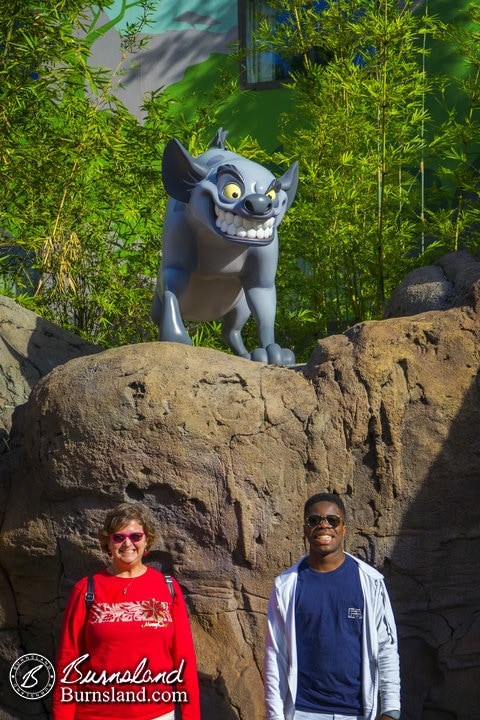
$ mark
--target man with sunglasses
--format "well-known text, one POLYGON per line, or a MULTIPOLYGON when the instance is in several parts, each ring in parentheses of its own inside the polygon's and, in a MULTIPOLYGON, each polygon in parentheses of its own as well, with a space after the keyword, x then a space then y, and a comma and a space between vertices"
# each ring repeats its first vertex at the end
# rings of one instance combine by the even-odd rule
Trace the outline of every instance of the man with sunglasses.
POLYGON ((343 550, 346 512, 341 498, 337 494, 319 493, 308 499, 304 509, 304 535, 309 547, 308 555, 277 577, 269 600, 265 658, 266 720, 396 720, 400 719, 400 679, 396 629, 393 613, 383 577, 378 571, 343 550))

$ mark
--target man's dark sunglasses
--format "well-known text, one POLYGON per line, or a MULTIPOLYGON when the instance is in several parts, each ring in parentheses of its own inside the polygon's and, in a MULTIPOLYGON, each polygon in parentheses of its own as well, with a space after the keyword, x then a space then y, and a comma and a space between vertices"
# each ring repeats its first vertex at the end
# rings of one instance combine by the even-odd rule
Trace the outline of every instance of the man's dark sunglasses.
POLYGON ((310 514, 305 520, 305 524, 311 529, 313 529, 320 525, 323 520, 325 520, 329 526, 335 529, 342 523, 342 519, 339 515, 331 514, 324 516, 316 514, 310 514))

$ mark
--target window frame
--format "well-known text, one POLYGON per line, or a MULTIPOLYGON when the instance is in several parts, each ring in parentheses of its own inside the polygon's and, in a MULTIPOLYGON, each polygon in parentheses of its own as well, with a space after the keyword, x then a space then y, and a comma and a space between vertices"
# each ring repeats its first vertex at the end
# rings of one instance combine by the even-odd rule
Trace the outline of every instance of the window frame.
MULTIPOLYGON (((255 5, 261 5, 257 0, 238 0, 237 6, 238 10, 238 30, 241 53, 240 72, 240 85, 243 89, 254 90, 259 90, 278 89, 291 82, 291 78, 287 74, 284 78, 267 80, 258 80, 248 81, 248 63, 249 47, 251 47, 248 42, 248 19, 247 4, 251 2, 255 5)), ((251 52, 251 56, 259 54, 251 52)), ((272 52, 271 54, 273 58, 276 55, 272 52)), ((271 66, 275 66, 274 62, 271 66)))
MULTIPOLYGON (((269 6, 261 0, 238 0, 237 4, 238 16, 238 34, 241 52, 240 71, 240 85, 243 89, 260 90, 277 89, 292 83, 291 73, 295 71, 294 65, 276 53, 256 53, 251 50, 252 45, 249 41, 249 5, 251 6, 250 11, 260 9, 262 5, 269 6), (270 56, 272 60, 269 66, 273 72, 283 66, 286 74, 273 79, 248 81, 249 71, 249 54, 251 58, 258 57, 258 66, 262 66, 261 55, 270 56)), ((316 62, 316 48, 311 48, 308 52, 309 59, 312 63, 316 62)), ((326 5, 329 0, 317 0, 317 3, 326 5)), ((258 11, 255 15, 253 24, 258 21, 258 11)), ((319 64, 325 64, 329 60, 323 60, 319 64)))

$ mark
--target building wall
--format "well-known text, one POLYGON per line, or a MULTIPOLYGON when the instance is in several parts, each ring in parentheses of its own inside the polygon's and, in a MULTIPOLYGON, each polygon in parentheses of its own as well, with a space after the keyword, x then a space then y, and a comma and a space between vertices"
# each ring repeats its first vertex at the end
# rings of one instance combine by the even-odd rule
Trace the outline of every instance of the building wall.
MULTIPOLYGON (((172 86, 183 79, 187 68, 204 64, 214 54, 226 55, 237 38, 237 18, 236 3, 224 3, 219 0, 205 0, 201 3, 194 0, 177 0, 173 3, 165 0, 158 2, 158 9, 150 15, 151 21, 147 33, 140 33, 139 38, 149 37, 147 48, 126 59, 123 65, 124 75, 121 80, 124 88, 119 90, 118 94, 130 111, 141 117, 142 99, 145 93, 164 87, 172 86)), ((112 6, 97 17, 88 32, 92 39, 92 63, 115 69, 121 54, 120 35, 125 32, 128 25, 134 23, 141 13, 140 3, 130 3, 128 8, 125 0, 115 0, 112 6)))
MULTIPOLYGON (((117 94, 131 112, 141 118, 144 94, 166 87, 171 95, 182 98, 186 109, 194 105, 199 93, 213 86, 218 79, 227 56, 238 39, 238 5, 237 1, 226 3, 222 0, 159 0, 148 27, 149 47, 126 59, 123 65, 124 75, 121 79, 123 87, 118 89, 117 94)), ((267 151, 274 151, 278 145, 276 120, 281 112, 288 109, 289 93, 282 88, 250 92, 246 96, 228 99, 220 115, 221 124, 230 131, 230 140, 236 143, 247 134, 255 136, 267 151)), ((141 13, 140 3, 115 0, 111 7, 94 18, 89 33, 92 39, 92 64, 115 68, 121 55, 120 36, 129 23, 134 23, 141 13)), ((427 60, 427 70, 432 68, 449 76, 462 74, 465 69, 462 58, 455 55, 443 44, 430 41, 431 53, 427 60)), ((428 2, 428 12, 448 21, 458 18, 459 5, 467 9, 472 0, 418 0, 417 11, 428 2)), ((454 96, 449 102, 455 104, 454 96)))

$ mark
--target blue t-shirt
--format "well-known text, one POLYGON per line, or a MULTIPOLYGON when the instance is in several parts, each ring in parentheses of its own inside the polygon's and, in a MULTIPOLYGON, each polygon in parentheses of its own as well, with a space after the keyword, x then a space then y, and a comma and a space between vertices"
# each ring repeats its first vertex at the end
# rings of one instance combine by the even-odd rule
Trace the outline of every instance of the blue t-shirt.
POLYGON ((363 715, 361 668, 362 621, 364 609, 364 600, 360 582, 358 566, 354 559, 345 554, 345 562, 338 568, 329 572, 318 572, 309 567, 306 558, 299 566, 295 603, 295 615, 298 670, 298 682, 295 708, 307 712, 363 715))

